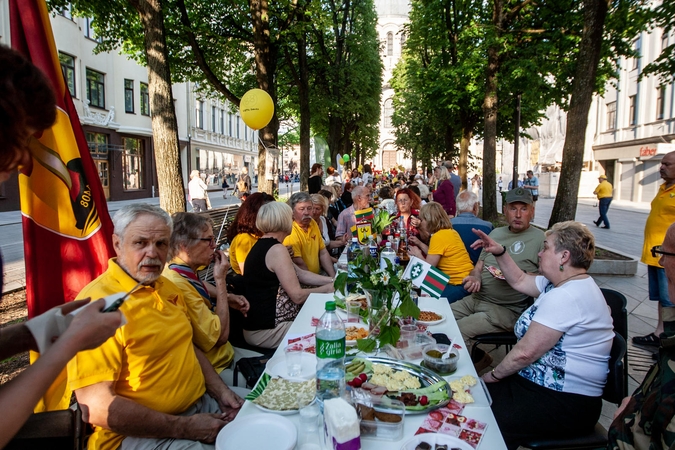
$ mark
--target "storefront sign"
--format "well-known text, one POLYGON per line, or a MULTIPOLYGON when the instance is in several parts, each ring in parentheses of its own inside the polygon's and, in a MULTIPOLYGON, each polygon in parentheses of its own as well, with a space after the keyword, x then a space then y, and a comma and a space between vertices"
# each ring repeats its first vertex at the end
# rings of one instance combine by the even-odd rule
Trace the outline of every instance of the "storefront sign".
POLYGON ((640 157, 651 156, 655 156, 657 153, 657 149, 656 147, 642 146, 644 147, 640 147, 640 157))

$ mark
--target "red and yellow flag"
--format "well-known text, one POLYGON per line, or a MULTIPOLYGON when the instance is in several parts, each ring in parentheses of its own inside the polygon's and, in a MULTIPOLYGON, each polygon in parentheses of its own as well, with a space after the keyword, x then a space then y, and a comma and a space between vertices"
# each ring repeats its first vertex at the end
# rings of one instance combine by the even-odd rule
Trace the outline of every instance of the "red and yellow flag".
MULTIPOLYGON (((34 317, 53 307, 74 299, 81 289, 106 269, 108 258, 114 254, 111 240, 112 226, 101 184, 71 97, 63 78, 45 0, 9 0, 12 47, 23 54, 44 72, 53 85, 57 103, 57 122, 39 138, 31 140, 32 167, 23 167, 19 176, 26 273, 26 292, 29 317, 34 317)), ((58 409, 69 405, 60 392, 53 389, 43 407, 47 409, 58 409)))

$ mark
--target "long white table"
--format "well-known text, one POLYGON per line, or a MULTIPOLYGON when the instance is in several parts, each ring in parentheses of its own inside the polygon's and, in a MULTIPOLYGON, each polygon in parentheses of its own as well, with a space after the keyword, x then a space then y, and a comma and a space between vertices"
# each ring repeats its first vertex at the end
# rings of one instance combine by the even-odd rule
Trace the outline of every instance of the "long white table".
MULTIPOLYGON (((475 397, 476 403, 466 405, 463 414, 468 417, 479 420, 488 424, 486 431, 477 450, 498 450, 506 448, 494 416, 489 406, 488 401, 481 387, 478 385, 471 390, 475 397)), ((319 317, 324 313, 325 302, 333 299, 333 294, 312 294, 307 300, 293 324, 290 328, 287 335, 293 337, 311 333, 315 330, 311 325, 312 317, 319 317)), ((431 333, 444 333, 450 338, 461 343, 461 335, 448 303, 445 299, 436 299, 428 297, 419 297, 419 305, 422 310, 433 310, 447 318, 438 325, 427 327, 431 333)), ((391 441, 377 440, 365 438, 361 440, 362 449, 400 449, 404 442, 411 438, 421 425, 427 414, 406 415, 404 422, 404 438, 400 441, 391 441)), ((457 370, 452 376, 472 375, 478 377, 467 350, 463 344, 457 370)), ((236 418, 229 426, 236 426, 237 420, 252 414, 258 414, 263 412, 247 400, 236 418)), ((300 423, 298 414, 285 416, 296 425, 300 436, 300 423)), ((287 341, 286 338, 273 357, 284 357, 283 348, 287 341)))

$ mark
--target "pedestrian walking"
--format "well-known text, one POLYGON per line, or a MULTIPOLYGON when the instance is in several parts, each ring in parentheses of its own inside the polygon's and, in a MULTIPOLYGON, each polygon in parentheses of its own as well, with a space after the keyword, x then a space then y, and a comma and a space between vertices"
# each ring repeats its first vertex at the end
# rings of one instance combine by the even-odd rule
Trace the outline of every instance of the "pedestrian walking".
POLYGON ((498 183, 497 184, 499 192, 501 193, 503 189, 503 182, 502 177, 499 177, 498 183))
POLYGON ((251 190, 251 178, 248 174, 248 171, 246 167, 242 167, 240 174, 236 183, 235 188, 232 195, 237 195, 243 202, 242 196, 246 194, 250 194, 251 190))
POLYGON ((207 202, 206 198, 207 194, 207 186, 201 178, 199 170, 193 170, 190 175, 190 181, 188 184, 188 190, 191 203, 193 207, 193 212, 198 213, 203 211, 207 211, 207 202))
POLYGON ((608 210, 613 198, 613 185, 607 181, 607 176, 603 174, 598 177, 599 184, 594 191, 594 194, 598 197, 599 219, 593 222, 598 228, 603 222, 604 224, 602 228, 608 229, 611 227, 607 217, 608 210))

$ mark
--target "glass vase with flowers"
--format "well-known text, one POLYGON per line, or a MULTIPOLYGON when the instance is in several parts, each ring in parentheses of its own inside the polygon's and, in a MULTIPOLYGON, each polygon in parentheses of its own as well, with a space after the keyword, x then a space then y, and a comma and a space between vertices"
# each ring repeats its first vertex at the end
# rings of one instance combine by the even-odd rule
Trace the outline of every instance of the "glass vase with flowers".
POLYGON ((413 301, 410 294, 412 287, 411 281, 402 279, 403 268, 386 259, 386 266, 381 268, 377 259, 372 257, 368 254, 361 254, 354 260, 349 262, 349 274, 345 272, 339 274, 336 279, 334 285, 337 292, 347 295, 347 291, 354 292, 363 292, 369 298, 369 333, 366 338, 357 340, 357 346, 360 351, 372 352, 377 346, 381 347, 387 344, 396 345, 400 336, 400 319, 404 317, 411 317, 418 318, 420 310, 413 301))

